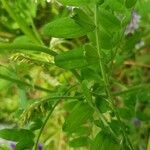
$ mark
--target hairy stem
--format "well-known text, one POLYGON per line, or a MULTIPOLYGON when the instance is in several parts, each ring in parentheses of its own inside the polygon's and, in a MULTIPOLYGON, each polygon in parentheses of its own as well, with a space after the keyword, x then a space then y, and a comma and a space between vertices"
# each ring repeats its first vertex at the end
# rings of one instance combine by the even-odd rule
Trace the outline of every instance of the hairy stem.
POLYGON ((123 122, 122 122, 118 113, 115 109, 114 104, 114 100, 113 102, 112 98, 109 87, 110 87, 107 74, 106 73, 103 66, 101 59, 101 50, 99 42, 99 32, 98 23, 99 25, 98 20, 98 5, 95 5, 95 23, 96 27, 95 32, 96 41, 96 45, 98 52, 99 60, 99 64, 102 75, 103 80, 105 85, 105 89, 107 94, 107 96, 112 105, 112 108, 116 116, 118 121, 119 121, 121 129, 122 134, 124 138, 125 138, 129 145, 131 149, 131 150, 135 150, 134 149, 130 141, 125 132, 125 128, 123 122))

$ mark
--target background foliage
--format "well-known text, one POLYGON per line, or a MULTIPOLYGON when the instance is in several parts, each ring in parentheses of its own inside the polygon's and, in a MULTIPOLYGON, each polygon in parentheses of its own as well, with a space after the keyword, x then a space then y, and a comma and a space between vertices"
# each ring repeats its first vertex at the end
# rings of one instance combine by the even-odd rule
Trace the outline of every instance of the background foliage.
MULTIPOLYGON (((89 149, 94 150, 107 150, 111 149, 116 150, 120 149, 129 150, 150 150, 150 137, 149 139, 150 123, 150 58, 150 0, 115 0, 58 0, 60 1, 53 0, 49 1, 41 0, 0 0, 0 126, 3 130, 0 131, 0 137, 10 141, 17 142, 15 149, 22 150, 26 148, 31 148, 36 149, 36 146, 41 143, 44 150, 69 150, 73 149, 85 150, 89 149)), ((2 141, 0 144, 0 149, 10 149, 9 144, 2 141)))

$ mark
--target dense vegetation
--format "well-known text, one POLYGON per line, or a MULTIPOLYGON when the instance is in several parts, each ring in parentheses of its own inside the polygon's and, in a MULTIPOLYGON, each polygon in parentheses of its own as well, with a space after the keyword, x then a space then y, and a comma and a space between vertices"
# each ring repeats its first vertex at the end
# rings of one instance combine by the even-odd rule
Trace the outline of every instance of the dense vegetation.
POLYGON ((37 149, 52 150, 150 150, 150 63, 150 0, 46 0, 0 0, 0 139, 0 150, 7 150, 11 149, 20 150, 30 149, 35 150, 37 149))

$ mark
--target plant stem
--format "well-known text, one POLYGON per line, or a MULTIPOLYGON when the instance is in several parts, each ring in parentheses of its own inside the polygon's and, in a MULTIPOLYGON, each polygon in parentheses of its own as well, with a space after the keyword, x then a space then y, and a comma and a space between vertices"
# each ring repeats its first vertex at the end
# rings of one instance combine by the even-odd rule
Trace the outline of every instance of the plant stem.
POLYGON ((26 44, 11 43, 9 44, 0 44, 0 53, 3 53, 3 51, 7 50, 12 52, 14 49, 15 53, 17 51, 22 51, 26 50, 33 51, 43 52, 52 56, 56 56, 57 54, 56 52, 51 50, 48 48, 44 46, 41 46, 33 44, 28 44, 30 43, 26 44))
POLYGON ((99 29, 98 24, 98 7, 99 6, 95 5, 95 19, 94 17, 95 21, 96 29, 95 30, 96 44, 97 50, 98 50, 99 64, 101 71, 104 82, 107 87, 108 85, 107 84, 107 80, 106 75, 104 71, 101 59, 101 50, 99 42, 100 41, 99 38, 99 31, 98 27, 99 29))
POLYGON ((83 84, 82 80, 79 74, 74 70, 72 70, 72 72, 79 82, 81 87, 82 87, 83 92, 86 100, 90 107, 91 106, 99 116, 104 126, 108 128, 114 137, 117 137, 113 131, 108 124, 106 119, 102 114, 96 107, 96 106, 93 105, 92 100, 92 96, 89 90, 86 86, 87 85, 83 84))
POLYGON ((96 3, 95 8, 95 23, 96 27, 95 31, 96 41, 96 45, 98 52, 99 60, 99 64, 102 75, 103 81, 104 79, 105 88, 108 98, 112 105, 112 108, 120 124, 121 130, 123 136, 127 141, 131 149, 131 150, 135 150, 134 149, 129 139, 125 133, 124 129, 125 131, 125 129, 123 124, 118 113, 115 109, 114 106, 114 102, 113 102, 109 88, 110 87, 109 84, 108 77, 104 69, 101 59, 101 50, 99 42, 99 30, 98 26, 99 28, 98 23, 99 25, 98 20, 98 6, 96 3))
POLYGON ((31 16, 31 24, 33 31, 35 34, 35 35, 40 42, 42 46, 43 45, 44 47, 44 44, 40 36, 40 35, 37 30, 33 20, 31 16))
MULTIPOLYGON (((67 97, 65 96, 68 92, 69 91, 74 87, 77 85, 74 85, 69 88, 64 92, 64 96, 58 97, 54 97, 52 98, 56 98, 60 99, 57 101, 49 112, 45 119, 45 120, 41 128, 36 140, 35 144, 33 148, 33 150, 37 150, 37 148, 39 141, 41 135, 44 129, 46 124, 47 124, 47 122, 51 116, 53 112, 57 105, 61 102, 62 98, 68 98, 68 95, 67 97)), ((69 98, 73 98, 75 97, 71 97, 69 98)))
POLYGON ((0 74, 0 78, 5 80, 10 81, 18 85, 22 85, 28 87, 30 87, 34 89, 35 88, 37 90, 49 93, 53 93, 54 92, 50 90, 39 86, 37 85, 33 85, 23 81, 17 79, 11 78, 11 77, 7 75, 7 76, 3 74, 0 74))
POLYGON ((150 83, 146 83, 144 84, 138 85, 130 87, 126 90, 125 90, 118 92, 113 93, 112 95, 115 96, 123 95, 128 94, 133 92, 137 92, 139 90, 148 90, 150 87, 150 83))
POLYGON ((35 145, 33 149, 33 150, 37 150, 39 140, 42 133, 46 124, 53 112, 55 108, 59 103, 61 101, 57 101, 49 112, 45 119, 45 120, 41 128, 37 138, 36 141, 35 145))

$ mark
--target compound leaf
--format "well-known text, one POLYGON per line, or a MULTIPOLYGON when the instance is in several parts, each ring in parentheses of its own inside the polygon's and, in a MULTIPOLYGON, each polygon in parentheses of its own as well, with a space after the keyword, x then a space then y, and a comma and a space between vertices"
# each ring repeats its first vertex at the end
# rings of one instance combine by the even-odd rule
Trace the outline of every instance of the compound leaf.
MULTIPOLYGON (((43 33, 48 36, 60 38, 75 38, 80 37, 85 35, 89 32, 93 30, 93 28, 85 28, 77 23, 76 23, 74 19, 67 17, 63 17, 65 18, 61 18, 49 23, 45 25, 43 29, 43 33)), ((85 25, 86 27, 86 24, 85 25)))

